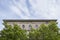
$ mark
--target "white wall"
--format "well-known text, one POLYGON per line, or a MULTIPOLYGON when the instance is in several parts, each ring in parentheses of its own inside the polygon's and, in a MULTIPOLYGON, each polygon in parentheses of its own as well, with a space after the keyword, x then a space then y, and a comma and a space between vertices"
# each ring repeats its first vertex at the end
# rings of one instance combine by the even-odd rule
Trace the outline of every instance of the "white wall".
POLYGON ((29 24, 30 25, 34 28, 36 29, 37 27, 36 26, 37 24, 39 28, 40 24, 44 23, 47 24, 49 23, 47 22, 9 22, 7 23, 13 26, 14 23, 18 25, 22 28, 22 25, 25 25, 25 28, 23 29, 29 30, 30 30, 29 24))

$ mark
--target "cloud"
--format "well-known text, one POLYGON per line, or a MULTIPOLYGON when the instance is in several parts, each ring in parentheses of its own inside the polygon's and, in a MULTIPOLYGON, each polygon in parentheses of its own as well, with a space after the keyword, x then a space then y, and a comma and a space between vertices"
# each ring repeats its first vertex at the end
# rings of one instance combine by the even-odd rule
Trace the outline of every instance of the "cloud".
POLYGON ((36 3, 31 0, 30 0, 31 6, 32 4, 32 9, 35 10, 35 13, 34 13, 36 16, 41 15, 46 18, 50 18, 55 17, 56 13, 56 9, 55 6, 56 6, 52 1, 52 0, 51 1, 45 0, 35 0, 36 2, 36 3))
POLYGON ((3 1, 1 0, 1 3, 0 4, 5 7, 3 7, 5 12, 5 10, 11 12, 13 14, 17 15, 21 18, 24 19, 25 18, 29 19, 30 18, 34 18, 36 15, 36 18, 40 18, 44 19, 45 18, 49 19, 54 18, 58 18, 59 14, 58 11, 60 10, 58 4, 59 4, 59 0, 58 1, 54 0, 9 0, 11 1, 5 0, 3 1), (57 13, 58 13, 58 14, 57 15, 57 13))
POLYGON ((27 18, 29 18, 30 14, 28 8, 26 6, 25 0, 21 1, 23 0, 17 2, 14 0, 13 2, 9 7, 12 11, 13 12, 19 16, 24 19, 24 17, 27 18))
POLYGON ((17 14, 19 16, 21 17, 19 18, 26 19, 30 19, 35 17, 36 15, 36 18, 40 18, 45 19, 43 18, 50 19, 57 18, 58 16, 57 12, 56 8, 57 10, 56 5, 56 0, 13 0, 9 1, 9 6, 8 4, 9 9, 12 13, 17 14))
POLYGON ((42 18, 48 18, 46 17, 50 18, 52 18, 54 15, 55 17, 54 12, 55 14, 55 9, 53 5, 52 4, 51 5, 52 1, 49 2, 48 0, 28 0, 30 1, 26 0, 17 0, 19 1, 14 0, 12 4, 9 6, 12 11, 13 12, 19 16, 24 19, 24 17, 29 18, 31 18, 31 14, 33 18, 34 17, 37 16, 35 17, 40 17, 42 15, 42 18), (43 17, 42 13, 43 14, 45 15, 43 17), (48 17, 48 14, 50 16, 48 17), (28 3, 28 4, 27 5, 27 3, 28 3), (52 14, 52 17, 51 16, 52 14))

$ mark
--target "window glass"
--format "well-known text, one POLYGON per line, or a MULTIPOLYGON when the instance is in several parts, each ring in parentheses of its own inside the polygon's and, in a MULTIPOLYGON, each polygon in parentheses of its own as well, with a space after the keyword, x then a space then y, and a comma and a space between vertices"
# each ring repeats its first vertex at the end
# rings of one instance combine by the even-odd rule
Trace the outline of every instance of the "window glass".
POLYGON ((48 24, 48 22, 45 23, 48 24))
POLYGON ((37 28, 38 28, 38 25, 34 26, 37 28))
POLYGON ((25 27, 25 25, 22 25, 23 30, 25 27))
POLYGON ((30 28, 33 26, 29 25, 30 28))
POLYGON ((29 25, 29 30, 31 30, 32 25, 29 25))

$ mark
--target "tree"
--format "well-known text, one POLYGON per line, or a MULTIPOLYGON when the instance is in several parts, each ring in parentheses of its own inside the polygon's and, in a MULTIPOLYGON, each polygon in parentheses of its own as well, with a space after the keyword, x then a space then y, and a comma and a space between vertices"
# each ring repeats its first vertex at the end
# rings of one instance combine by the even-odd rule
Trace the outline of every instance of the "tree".
POLYGON ((42 39, 43 40, 59 40, 58 37, 58 30, 59 32, 58 27, 56 22, 51 22, 47 25, 48 24, 41 24, 39 30, 39 31, 41 35, 40 35, 42 39))
POLYGON ((41 24, 38 31, 40 32, 40 40, 47 40, 48 38, 48 26, 45 24, 41 24))
POLYGON ((58 40, 58 32, 59 30, 56 22, 51 22, 48 24, 49 32, 49 36, 51 40, 58 40))
POLYGON ((0 40, 27 40, 26 30, 22 30, 18 25, 14 24, 13 26, 9 25, 6 23, 4 23, 5 27, 0 33, 0 40))
POLYGON ((58 34, 59 29, 56 22, 51 22, 48 24, 41 24, 39 28, 35 30, 34 31, 33 27, 29 33, 29 40, 60 40, 60 34, 58 34))
POLYGON ((28 37, 29 35, 29 40, 36 40, 35 29, 34 30, 31 26, 31 31, 30 29, 29 34, 28 37))
POLYGON ((56 22, 51 22, 48 24, 42 24, 38 27, 40 28, 35 29, 31 27, 31 30, 29 32, 28 30, 29 34, 28 33, 27 35, 27 31, 22 29, 16 24, 12 25, 14 26, 10 25, 8 25, 5 21, 4 24, 5 28, 1 31, 0 32, 0 40, 60 40, 60 31, 59 33, 60 29, 58 27, 56 22))

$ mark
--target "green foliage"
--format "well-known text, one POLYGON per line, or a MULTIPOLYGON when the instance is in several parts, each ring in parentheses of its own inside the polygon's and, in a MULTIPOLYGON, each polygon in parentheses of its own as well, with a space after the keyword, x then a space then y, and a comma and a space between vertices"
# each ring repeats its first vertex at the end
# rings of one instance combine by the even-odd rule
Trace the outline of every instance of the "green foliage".
POLYGON ((59 31, 59 29, 56 22, 51 22, 48 24, 41 24, 39 28, 33 31, 31 31, 29 32, 29 36, 30 38, 28 39, 33 40, 60 40, 60 35, 58 31, 59 31))
POLYGON ((5 28, 1 31, 0 32, 0 40, 60 40, 60 31, 59 33, 60 29, 58 27, 56 22, 51 22, 48 24, 41 24, 39 28, 38 29, 34 29, 32 26, 30 31, 28 31, 29 33, 27 35, 27 31, 22 29, 16 24, 12 25, 14 26, 10 25, 9 25, 5 22, 4 24, 5 28))
POLYGON ((0 33, 1 37, 0 35, 0 40, 27 40, 26 30, 22 30, 18 25, 14 24, 13 26, 9 25, 6 24, 8 23, 4 23, 5 27, 0 33))

